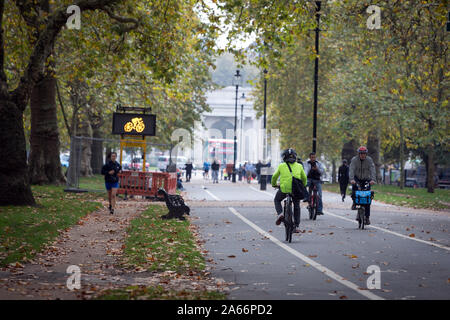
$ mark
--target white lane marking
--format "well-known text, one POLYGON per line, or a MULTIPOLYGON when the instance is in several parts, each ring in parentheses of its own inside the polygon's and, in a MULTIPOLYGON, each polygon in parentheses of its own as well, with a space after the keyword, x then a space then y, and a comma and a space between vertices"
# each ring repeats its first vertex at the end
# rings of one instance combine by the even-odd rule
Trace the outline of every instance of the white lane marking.
POLYGON ((269 197, 274 197, 275 195, 267 191, 258 190, 258 189, 252 186, 250 186, 251 189, 255 191, 260 192, 264 194, 271 196, 269 197))
MULTIPOLYGON (((408 237, 410 236, 405 235, 379 227, 371 225, 365 227, 370 228, 371 228, 375 229, 401 237, 407 239, 412 240, 430 245, 443 249, 450 251, 450 247, 443 245, 424 240, 413 237, 408 237)), ((328 215, 329 215, 345 220, 349 221, 356 224, 359 223, 355 220, 354 220, 326 211, 323 212, 328 215)))
POLYGON ((203 190, 216 200, 219 201, 221 201, 221 199, 216 196, 209 191, 210 190, 205 189, 203 190))
MULTIPOLYGON (((437 247, 443 249, 450 251, 450 247, 443 245, 424 240, 413 237, 411 237, 379 227, 371 225, 365 227, 375 229, 406 239, 412 240, 437 247)), ((357 224, 357 221, 335 214, 332 213, 328 211, 323 211, 325 214, 333 216, 353 223, 357 224)), ((270 195, 271 197, 275 196, 268 192, 259 190, 253 187, 249 187, 256 191, 270 195)))
POLYGON ((229 210, 235 215, 242 220, 259 233, 270 239, 273 242, 290 253, 302 260, 326 275, 331 278, 337 281, 371 300, 383 300, 385 299, 372 293, 366 290, 363 290, 353 283, 313 260, 307 257, 296 250, 283 243, 276 238, 271 235, 263 230, 255 224, 243 216, 233 208, 229 206, 229 210))

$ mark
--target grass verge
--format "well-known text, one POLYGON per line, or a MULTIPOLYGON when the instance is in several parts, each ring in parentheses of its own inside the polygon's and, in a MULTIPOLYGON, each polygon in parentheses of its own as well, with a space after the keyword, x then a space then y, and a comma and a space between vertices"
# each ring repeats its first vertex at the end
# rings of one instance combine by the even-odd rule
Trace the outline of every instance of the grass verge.
MULTIPOLYGON (((125 241, 121 263, 124 268, 142 271, 146 270, 160 272, 176 272, 176 278, 182 277, 196 281, 201 278, 206 266, 205 259, 202 255, 194 237, 192 227, 188 220, 180 221, 175 219, 169 220, 162 220, 160 216, 167 213, 167 207, 159 205, 151 205, 140 216, 132 221, 127 231, 127 237, 125 241)), ((96 299, 105 300, 114 300, 123 299, 127 300, 142 299, 171 299, 194 300, 221 300, 226 299, 226 295, 218 291, 202 289, 187 289, 180 286, 176 288, 156 285, 154 286, 130 286, 106 291, 96 299)))
POLYGON ((101 203, 96 201, 96 196, 91 194, 83 193, 78 194, 72 193, 65 193, 62 187, 52 186, 32 186, 33 195, 39 207, 23 206, 12 206, 0 207, 0 266, 5 266, 11 263, 24 262, 34 257, 37 253, 41 251, 46 244, 50 243, 58 236, 60 232, 72 226, 78 222, 80 218, 92 212, 97 210, 101 207, 101 203))
POLYGON ((129 267, 133 268, 138 267, 152 271, 175 271, 180 274, 190 271, 202 271, 205 267, 205 262, 203 257, 197 248, 195 239, 190 229, 190 224, 188 220, 182 221, 176 219, 166 220, 160 219, 161 215, 166 214, 168 209, 164 206, 156 205, 150 205, 148 209, 142 213, 140 217, 133 220, 129 228, 124 250, 123 265, 125 268, 129 267))
MULTIPOLYGON (((428 193, 426 188, 408 188, 400 189, 400 187, 388 185, 375 185, 371 188, 375 191, 375 196, 374 200, 390 204, 415 208, 422 208, 438 210, 446 209, 450 209, 450 190, 440 189, 435 189, 435 193, 428 193)), ((340 193, 339 184, 324 184, 323 189, 331 192, 340 193)), ((347 192, 351 194, 351 189, 347 192)))

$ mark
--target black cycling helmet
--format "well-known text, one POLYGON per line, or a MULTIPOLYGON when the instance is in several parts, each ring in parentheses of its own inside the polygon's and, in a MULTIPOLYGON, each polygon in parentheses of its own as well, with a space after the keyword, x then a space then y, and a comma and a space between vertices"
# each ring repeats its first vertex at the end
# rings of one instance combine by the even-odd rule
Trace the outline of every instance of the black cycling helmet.
POLYGON ((291 163, 294 163, 296 161, 297 155, 294 149, 290 148, 288 149, 286 149, 282 154, 283 161, 291 163))

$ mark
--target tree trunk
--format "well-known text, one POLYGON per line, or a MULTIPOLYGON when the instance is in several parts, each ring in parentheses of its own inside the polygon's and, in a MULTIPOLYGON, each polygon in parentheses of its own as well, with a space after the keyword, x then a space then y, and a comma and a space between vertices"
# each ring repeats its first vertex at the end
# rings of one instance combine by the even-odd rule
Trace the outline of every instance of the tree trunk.
POLYGON ((344 159, 346 159, 350 164, 351 159, 355 156, 357 155, 357 145, 356 141, 352 139, 352 140, 344 144, 343 147, 341 154, 342 161, 344 159))
POLYGON ((332 181, 333 185, 335 183, 337 183, 336 176, 336 160, 334 159, 332 159, 332 181))
MULTIPOLYGON (((93 140, 92 144, 91 157, 91 162, 92 170, 93 174, 101 174, 101 170, 103 165, 103 142, 102 140, 93 140)), ((93 129, 93 137, 97 139, 100 139, 102 136, 100 129, 101 128, 95 127, 93 129)))
POLYGON ((60 145, 57 118, 56 93, 56 80, 50 73, 41 79, 34 87, 32 93, 30 102, 31 110, 31 129, 30 140, 29 171, 30 180, 31 184, 55 184, 57 185, 65 183, 65 178, 63 174, 60 159, 60 145))
POLYGON ((92 150, 91 152, 92 144, 92 140, 89 138, 92 138, 92 128, 89 119, 85 118, 87 119, 82 119, 79 128, 79 134, 84 138, 81 140, 80 171, 80 176, 92 176, 91 158, 92 150))
POLYGON ((112 148, 108 146, 108 147, 105 148, 105 163, 109 160, 110 160, 109 154, 110 155, 112 151, 112 148))
POLYGON ((380 170, 381 166, 380 159, 380 144, 379 133, 379 129, 376 129, 376 130, 369 132, 367 144, 368 151, 368 155, 373 159, 375 165, 376 173, 376 177, 377 183, 381 183, 381 177, 380 170))
POLYGON ((404 136, 403 127, 400 123, 399 127, 400 135, 400 154, 399 158, 400 162, 400 189, 403 189, 405 184, 405 178, 404 174, 405 168, 404 170, 405 165, 404 154, 404 136))
POLYGON ((434 157, 435 153, 434 149, 432 146, 428 148, 427 156, 428 160, 427 173, 427 191, 430 193, 434 193, 434 189, 435 185, 434 181, 435 169, 434 157))
POLYGON ((25 134, 24 136, 23 111, 26 108, 20 108, 8 97, 0 96, 0 153, 2 156, 0 163, 0 206, 11 205, 36 205, 35 201, 33 197, 29 181, 27 162, 25 134))

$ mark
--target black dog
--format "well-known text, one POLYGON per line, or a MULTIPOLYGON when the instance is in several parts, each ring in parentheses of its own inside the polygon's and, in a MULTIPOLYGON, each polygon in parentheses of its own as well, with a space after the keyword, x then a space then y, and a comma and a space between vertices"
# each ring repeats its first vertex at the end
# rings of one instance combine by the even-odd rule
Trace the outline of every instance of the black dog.
POLYGON ((184 214, 190 215, 190 209, 189 207, 185 205, 183 198, 179 195, 170 195, 162 188, 158 189, 158 194, 164 195, 164 199, 166 203, 167 208, 169 209, 169 213, 166 215, 164 215, 160 218, 164 219, 168 219, 177 218, 181 220, 185 220, 185 217, 183 217, 183 213, 184 214))

